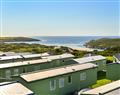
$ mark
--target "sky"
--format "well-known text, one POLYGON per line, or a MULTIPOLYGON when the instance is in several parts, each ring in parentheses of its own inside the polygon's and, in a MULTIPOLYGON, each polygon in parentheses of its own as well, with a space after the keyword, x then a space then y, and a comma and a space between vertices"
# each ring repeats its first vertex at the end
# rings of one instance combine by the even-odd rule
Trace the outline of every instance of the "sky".
POLYGON ((1 0, 0 12, 0 16, 1 20, 0 27, 1 36, 120 36, 119 25, 120 19, 119 21, 120 16, 119 13, 120 5, 119 7, 120 2, 117 0, 1 0))

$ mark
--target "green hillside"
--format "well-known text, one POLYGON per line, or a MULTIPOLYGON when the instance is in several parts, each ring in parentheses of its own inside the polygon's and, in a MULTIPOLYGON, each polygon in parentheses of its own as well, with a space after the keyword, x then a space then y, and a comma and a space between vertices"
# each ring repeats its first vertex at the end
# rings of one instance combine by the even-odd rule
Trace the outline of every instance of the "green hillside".
POLYGON ((40 40, 36 39, 25 37, 0 37, 0 42, 15 42, 28 41, 38 41, 40 40))
POLYGON ((85 45, 86 47, 95 48, 104 49, 109 48, 120 47, 120 38, 101 38, 103 39, 93 40, 92 40, 86 43, 85 45))

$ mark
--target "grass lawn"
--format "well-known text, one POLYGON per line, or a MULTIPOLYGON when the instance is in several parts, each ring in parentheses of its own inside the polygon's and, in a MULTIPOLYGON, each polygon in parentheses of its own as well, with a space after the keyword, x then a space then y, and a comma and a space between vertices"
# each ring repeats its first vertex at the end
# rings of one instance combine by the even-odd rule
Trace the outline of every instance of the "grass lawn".
POLYGON ((113 61, 113 56, 106 56, 107 60, 112 61, 113 61))
POLYGON ((93 88, 99 87, 112 82, 111 80, 107 79, 100 79, 102 80, 98 80, 96 81, 98 82, 90 87, 93 88))
POLYGON ((91 88, 95 88, 101 86, 102 86, 111 82, 112 82, 112 81, 106 78, 106 72, 100 71, 99 70, 97 78, 99 79, 97 80, 96 84, 92 85, 91 88))

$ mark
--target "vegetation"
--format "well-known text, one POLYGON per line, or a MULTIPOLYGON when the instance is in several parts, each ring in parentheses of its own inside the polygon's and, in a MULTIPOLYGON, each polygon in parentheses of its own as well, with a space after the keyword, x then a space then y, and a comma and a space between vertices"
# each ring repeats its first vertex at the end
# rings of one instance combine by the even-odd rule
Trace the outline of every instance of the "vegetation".
POLYGON ((112 63, 113 61, 113 56, 106 56, 107 60, 107 63, 112 63))
POLYGON ((33 44, 17 43, 1 43, 0 46, 0 51, 5 52, 11 51, 12 52, 27 52, 38 53, 49 52, 53 54, 58 54, 67 53, 65 52, 73 54, 74 56, 78 58, 80 57, 84 57, 86 54, 91 53, 93 55, 102 55, 107 57, 108 61, 108 63, 112 62, 112 56, 117 53, 120 52, 120 47, 110 48, 112 49, 107 49, 103 51, 97 51, 91 52, 83 51, 73 50, 67 47, 63 47, 55 48, 55 46, 48 46, 37 44, 33 44))
POLYGON ((25 37, 0 37, 0 42, 15 42, 28 41, 38 41, 40 40, 36 39, 25 37))
MULTIPOLYGON (((96 83, 97 84, 92 85, 91 88, 96 88, 104 85, 112 82, 112 81, 106 78, 106 72, 102 71, 99 71, 97 75, 98 77, 97 76, 98 79, 96 83)), ((109 58, 111 58, 110 56, 109 58)))
POLYGON ((48 46, 37 44, 33 44, 19 43, 1 43, 0 46, 0 51, 5 52, 26 52, 39 53, 48 52, 54 54, 61 54, 67 52, 69 52, 69 49, 65 47, 55 48, 55 46, 48 46))
MULTIPOLYGON (((101 38, 103 39, 93 40, 92 40, 86 43, 85 46, 92 48, 103 49, 103 51, 99 51, 95 50, 96 51, 92 52, 94 54, 106 56, 112 56, 116 54, 116 53, 120 53, 120 38, 101 38)), ((109 60, 109 61, 113 61, 111 60, 113 59, 109 60)))
POLYGON ((93 88, 99 87, 112 82, 111 80, 107 79, 100 79, 102 80, 98 80, 96 81, 98 82, 90 87, 93 88))
POLYGON ((110 64, 113 60, 113 57, 111 57, 117 53, 120 53, 120 47, 111 47, 113 48, 108 48, 103 51, 98 51, 96 50, 92 52, 83 51, 73 50, 72 54, 76 56, 77 57, 82 57, 89 53, 92 55, 101 55, 107 57, 108 64, 109 62, 110 64))
POLYGON ((82 57, 86 55, 88 52, 87 51, 83 51, 73 50, 72 53, 76 58, 82 57))
POLYGON ((85 46, 92 48, 105 49, 109 48, 120 47, 120 38, 103 38, 96 40, 92 40, 86 43, 85 46))
MULTIPOLYGON (((17 43, 0 43, 0 51, 6 52, 10 51, 15 52, 29 52, 38 53, 49 52, 53 54, 61 54, 66 52, 68 53, 72 53, 75 57, 79 58, 77 57, 84 57, 86 54, 91 53, 93 55, 102 55, 107 57, 108 64, 109 62, 110 64, 113 60, 112 56, 116 54, 116 53, 120 53, 120 45, 119 47, 120 43, 119 45, 118 42, 119 39, 113 39, 112 38, 113 42, 109 39, 112 43, 115 41, 118 41, 116 42, 115 43, 116 45, 113 44, 113 46, 110 45, 109 47, 108 42, 109 44, 111 43, 106 41, 108 41, 108 38, 105 42, 104 40, 106 39, 104 38, 105 39, 100 39, 102 45, 103 42, 106 45, 108 45, 106 49, 104 51, 100 51, 94 50, 96 51, 90 52, 84 51, 74 50, 67 47, 62 47, 48 46, 37 44, 17 43)), ((19 39, 22 37, 18 38, 20 37, 14 37, 14 42, 15 40, 15 38, 19 39)), ((95 43, 99 42, 99 40, 96 40, 95 43)), ((7 39, 3 37, 1 38, 0 39, 7 39)), ((13 39, 12 37, 8 37, 10 40, 10 38, 13 39)), ((95 41, 90 41, 90 43, 93 42, 95 41)), ((89 45, 89 41, 87 44, 89 45)), ((95 46, 96 47, 99 45, 95 46)), ((24 38, 23 36, 22 38, 24 38)))
POLYGON ((112 56, 116 54, 116 53, 120 53, 120 47, 119 46, 115 46, 117 47, 108 48, 103 51, 101 51, 97 52, 97 54, 105 56, 112 56))

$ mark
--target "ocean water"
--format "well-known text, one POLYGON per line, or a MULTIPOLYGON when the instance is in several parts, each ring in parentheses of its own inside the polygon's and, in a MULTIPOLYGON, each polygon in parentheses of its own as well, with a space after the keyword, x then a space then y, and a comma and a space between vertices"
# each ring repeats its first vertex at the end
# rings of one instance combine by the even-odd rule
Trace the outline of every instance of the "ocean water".
POLYGON ((34 38, 41 40, 37 42, 31 42, 34 43, 48 45, 65 46, 72 47, 72 46, 79 47, 84 47, 84 44, 89 41, 92 40, 94 40, 102 38, 120 38, 119 36, 39 36, 35 37, 31 37, 34 38))

